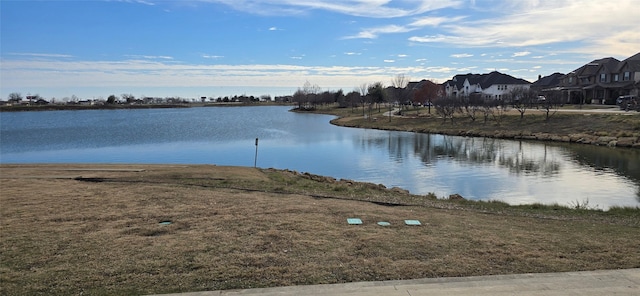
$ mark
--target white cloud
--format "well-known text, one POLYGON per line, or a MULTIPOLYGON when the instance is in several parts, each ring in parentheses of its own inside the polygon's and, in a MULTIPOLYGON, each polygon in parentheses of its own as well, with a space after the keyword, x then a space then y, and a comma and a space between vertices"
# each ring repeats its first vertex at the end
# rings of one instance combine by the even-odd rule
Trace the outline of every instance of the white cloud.
POLYGON ((511 56, 514 57, 521 57, 526 56, 531 54, 531 52, 527 51, 523 51, 521 52, 516 52, 511 56))
POLYGON ((462 0, 429 0, 407 1, 371 0, 372 1, 360 0, 320 0, 310 1, 288 0, 199 0, 203 2, 219 3, 224 4, 237 10, 260 15, 295 15, 306 14, 313 10, 323 10, 352 16, 378 18, 396 18, 422 14, 426 12, 449 7, 458 7, 462 2, 462 0))
POLYGON ((387 63, 395 63, 395 60, 391 59, 385 59, 384 62, 387 63))
POLYGON ((23 56, 41 58, 73 58, 73 56, 71 55, 63 54, 43 53, 8 53, 9 55, 18 56, 23 56))
POLYGON ((585 53, 601 57, 609 55, 628 56, 636 53, 640 45, 640 34, 638 34, 637 19, 638 4, 636 0, 618 0, 614 6, 607 2, 587 0, 561 1, 551 0, 520 1, 495 0, 491 6, 501 8, 485 14, 489 17, 476 20, 466 19, 453 23, 445 23, 440 28, 446 32, 438 35, 414 36, 408 39, 414 42, 437 42, 466 47, 526 47, 574 42, 583 43, 580 45, 573 45, 572 52, 577 53, 585 53))
MULTIPOLYGON (((61 59, 57 60, 3 60, 2 86, 11 85, 13 89, 27 88, 31 90, 47 87, 55 88, 76 89, 79 84, 84 88, 115 89, 125 89, 131 87, 211 87, 261 86, 266 87, 298 87, 303 77, 326 86, 353 87, 365 82, 387 80, 397 74, 403 74, 413 77, 426 77, 430 72, 442 70, 437 68, 411 67, 392 67, 386 66, 374 67, 314 66, 254 64, 238 65, 222 65, 186 64, 172 61, 150 60, 96 61, 71 61, 61 59)), ((393 59, 384 61, 392 64, 393 59)))
POLYGON ((219 59, 224 58, 224 56, 216 55, 211 55, 206 54, 202 55, 203 58, 210 59, 219 59))
POLYGON ((461 54, 454 54, 450 55, 450 57, 457 58, 464 58, 473 57, 473 54, 463 53, 461 54))
POLYGON ((409 24, 410 26, 415 27, 437 27, 441 25, 441 24, 457 22, 462 20, 466 18, 465 16, 449 17, 440 17, 429 16, 425 17, 422 17, 409 24))
POLYGON ((343 39, 373 39, 378 38, 379 35, 384 34, 400 33, 409 32, 416 28, 412 28, 395 25, 389 25, 375 28, 366 29, 362 31, 355 35, 349 36, 344 37, 343 39))
POLYGON ((409 38, 409 41, 421 43, 456 43, 455 39, 456 40, 457 40, 461 39, 459 37, 451 36, 447 36, 440 34, 438 35, 428 35, 420 37, 421 36, 414 36, 409 38))
POLYGON ((142 59, 157 60, 155 59, 164 60, 173 60, 174 58, 170 56, 161 56, 143 55, 124 55, 127 57, 137 59, 142 59))

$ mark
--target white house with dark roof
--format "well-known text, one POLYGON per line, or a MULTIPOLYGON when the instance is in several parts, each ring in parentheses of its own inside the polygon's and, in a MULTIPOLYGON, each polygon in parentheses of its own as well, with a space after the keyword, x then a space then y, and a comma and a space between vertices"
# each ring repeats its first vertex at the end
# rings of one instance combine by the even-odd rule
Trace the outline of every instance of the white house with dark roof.
POLYGON ((446 96, 464 97, 468 97, 472 95, 478 95, 485 99, 489 99, 500 100, 506 98, 510 91, 517 88, 529 89, 531 83, 523 79, 515 77, 495 71, 487 74, 462 74, 456 75, 450 80, 446 81, 443 85, 446 96))

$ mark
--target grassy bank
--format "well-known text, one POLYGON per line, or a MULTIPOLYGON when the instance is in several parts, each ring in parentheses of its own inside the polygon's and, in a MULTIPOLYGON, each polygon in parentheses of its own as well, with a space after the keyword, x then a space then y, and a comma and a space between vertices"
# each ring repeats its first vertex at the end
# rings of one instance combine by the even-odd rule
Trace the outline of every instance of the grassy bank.
POLYGON ((211 166, 85 165, 1 165, 0 170, 1 186, 0 203, 0 295, 134 294, 157 293, 435 277, 628 268, 640 267, 637 243, 640 239, 640 216, 637 209, 616 209, 608 212, 575 210, 550 206, 509 207, 501 203, 438 200, 376 185, 279 170, 211 166), (422 226, 403 226, 404 219, 420 219, 422 226), (347 218, 361 218, 364 224, 356 226, 347 225, 347 218), (391 226, 377 226, 377 221, 389 221, 391 226))
POLYGON ((388 116, 384 114, 389 110, 384 108, 372 110, 371 116, 367 110, 364 117, 362 109, 340 108, 332 106, 318 107, 314 112, 330 114, 340 117, 332 122, 342 126, 442 134, 466 136, 470 136, 566 142, 611 146, 640 148, 640 112, 614 113, 605 113, 589 108, 568 107, 559 111, 547 120, 543 112, 535 109, 528 110, 522 119, 517 111, 513 110, 506 113, 498 119, 491 118, 486 122, 481 116, 474 121, 462 114, 457 114, 453 121, 449 120, 445 121, 436 115, 433 107, 429 115, 427 108, 411 109, 403 111, 403 116, 388 116))

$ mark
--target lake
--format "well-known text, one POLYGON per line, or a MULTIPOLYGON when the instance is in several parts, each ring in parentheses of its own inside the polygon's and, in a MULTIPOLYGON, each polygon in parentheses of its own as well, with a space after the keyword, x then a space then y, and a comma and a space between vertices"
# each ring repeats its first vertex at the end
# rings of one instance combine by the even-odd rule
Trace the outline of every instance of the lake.
POLYGON ((584 145, 534 142, 359 129, 339 127, 328 124, 333 116, 287 112, 292 107, 272 106, 254 107, 213 107, 162 109, 7 112, 0 113, 0 163, 134 163, 145 164, 207 164, 245 166, 285 169, 404 188, 416 194, 434 193, 440 197, 457 193, 468 199, 505 201, 511 204, 539 203, 569 205, 588 201, 590 206, 606 209, 612 206, 640 206, 640 151, 631 149, 617 149, 584 145), (256 160, 255 138, 259 138, 256 160))

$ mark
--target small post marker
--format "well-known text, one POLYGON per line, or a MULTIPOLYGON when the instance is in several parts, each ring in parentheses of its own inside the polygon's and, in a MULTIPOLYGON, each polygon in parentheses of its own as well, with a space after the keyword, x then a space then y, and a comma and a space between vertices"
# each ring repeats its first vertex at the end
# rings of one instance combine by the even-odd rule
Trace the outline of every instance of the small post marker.
POLYGON ((254 168, 258 167, 257 166, 257 162, 258 150, 258 143, 259 139, 257 137, 255 140, 255 146, 256 146, 254 162, 254 168))

